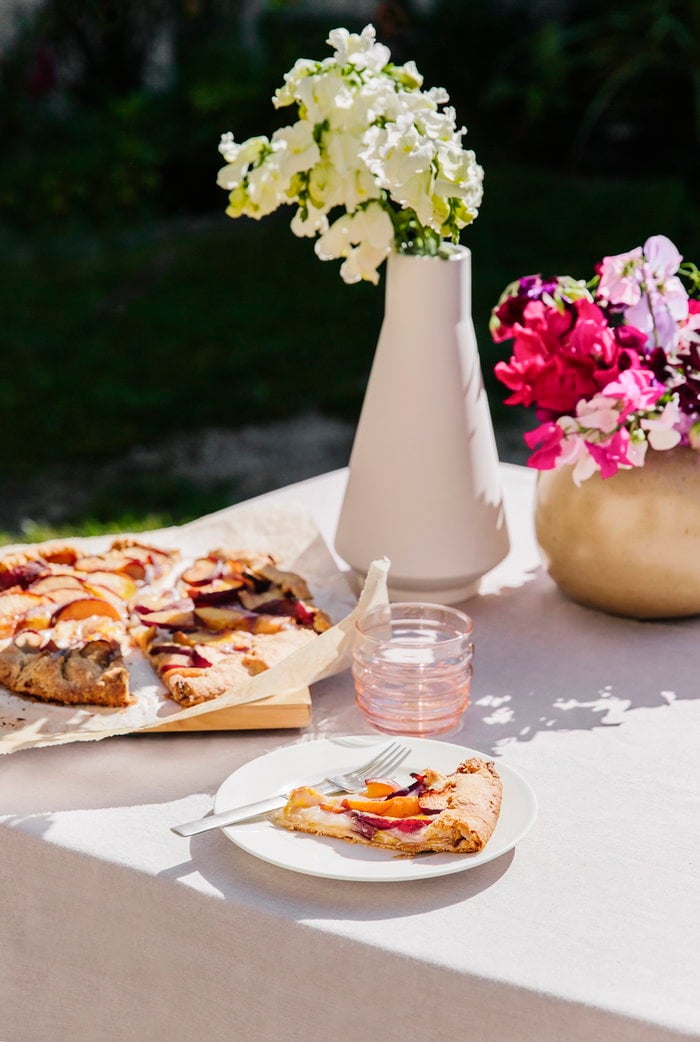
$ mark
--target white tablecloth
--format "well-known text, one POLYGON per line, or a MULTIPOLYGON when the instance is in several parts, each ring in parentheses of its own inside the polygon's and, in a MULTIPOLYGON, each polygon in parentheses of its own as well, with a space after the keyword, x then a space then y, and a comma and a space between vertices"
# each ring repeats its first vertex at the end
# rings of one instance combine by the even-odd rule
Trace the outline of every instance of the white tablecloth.
MULTIPOLYGON (((168 826, 207 813, 220 782, 243 762, 287 743, 366 730, 354 706, 348 674, 315 685, 313 723, 306 731, 136 736, 22 752, 0 759, 0 1036, 1 1042, 179 1042, 415 1040, 437 1042, 456 1037, 484 1042, 660 1042, 700 1038, 700 621, 645 623, 615 619, 568 603, 539 568, 531 523, 533 475, 521 468, 503 466, 512 552, 467 606, 475 621, 476 663, 472 702, 460 733, 447 739, 504 759, 530 780, 540 802, 537 824, 513 852, 479 868, 439 878, 398 884, 347 883, 298 875, 253 859, 217 831, 184 841, 168 826)), ((307 504, 331 544, 344 478, 340 471, 277 493, 307 504)))

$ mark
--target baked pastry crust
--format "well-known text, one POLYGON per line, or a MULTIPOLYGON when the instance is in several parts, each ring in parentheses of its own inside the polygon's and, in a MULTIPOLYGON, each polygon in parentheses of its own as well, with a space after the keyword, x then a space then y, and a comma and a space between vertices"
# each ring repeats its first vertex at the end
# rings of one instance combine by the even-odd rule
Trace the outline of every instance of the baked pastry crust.
POLYGON ((413 789, 418 813, 394 817, 392 802, 397 793, 391 793, 382 802, 348 797, 325 797, 308 788, 295 789, 284 807, 270 817, 274 823, 288 829, 396 851, 410 855, 427 852, 474 853, 484 848, 493 833, 500 813, 502 798, 502 783, 493 762, 471 757, 463 762, 448 776, 429 769, 414 777, 413 789), (377 804, 370 813, 363 809, 369 803, 377 804), (379 809, 384 801, 388 813, 383 815, 379 809))
POLYGON ((18 638, 0 653, 0 683, 15 693, 29 695, 40 700, 75 705, 87 704, 109 707, 124 707, 136 701, 130 691, 129 674, 123 659, 120 643, 113 638, 96 636, 80 642, 75 646, 61 647, 49 639, 40 643, 18 638))

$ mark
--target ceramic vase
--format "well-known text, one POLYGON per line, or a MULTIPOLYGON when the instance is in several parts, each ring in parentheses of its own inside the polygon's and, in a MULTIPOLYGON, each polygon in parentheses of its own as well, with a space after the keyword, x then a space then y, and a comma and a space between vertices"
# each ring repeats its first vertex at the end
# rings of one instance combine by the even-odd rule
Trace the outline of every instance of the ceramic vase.
POLYGON ((348 483, 335 540, 336 550, 361 578, 372 560, 385 556, 390 559, 389 590, 392 600, 416 600, 447 604, 463 600, 477 592, 480 579, 507 555, 509 544, 503 507, 498 458, 471 315, 471 255, 461 246, 449 259, 392 254, 387 263, 384 318, 351 455, 348 483))
POLYGON ((666 451, 649 450, 643 467, 619 471, 607 480, 595 475, 576 486, 572 479, 570 466, 538 474, 535 519, 536 534, 548 572, 564 593, 581 604, 614 614, 642 619, 681 617, 700 613, 700 455, 687 447, 666 451))

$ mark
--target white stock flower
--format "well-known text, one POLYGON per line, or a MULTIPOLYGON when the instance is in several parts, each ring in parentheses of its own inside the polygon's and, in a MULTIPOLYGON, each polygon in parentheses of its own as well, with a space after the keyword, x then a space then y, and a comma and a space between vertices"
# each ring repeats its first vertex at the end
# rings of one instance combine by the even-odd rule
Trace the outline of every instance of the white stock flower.
POLYGON ((347 271, 354 271, 362 269, 371 264, 374 270, 389 253, 392 247, 394 231, 392 222, 383 205, 372 202, 354 213, 346 214, 334 222, 330 227, 316 242, 315 251, 321 259, 334 259, 351 255, 355 257, 347 271), (370 252, 363 251, 355 256, 356 252, 353 247, 367 247, 370 252))
POLYGON ((304 109, 306 118, 313 124, 321 124, 338 112, 352 108, 354 97, 352 87, 344 78, 341 70, 336 67, 330 69, 317 75, 310 76, 300 82, 297 89, 296 98, 304 109))
POLYGON ((372 127, 365 136, 365 146, 359 154, 375 177, 379 185, 386 189, 400 201, 400 193, 402 188, 412 182, 424 184, 424 179, 420 177, 430 171, 435 152, 433 145, 419 134, 410 116, 406 115, 398 118, 396 122, 385 127, 372 127))
POLYGON ((273 212, 281 205, 292 201, 288 194, 291 180, 291 176, 287 173, 279 159, 282 151, 277 151, 268 156, 263 163, 248 173, 246 190, 252 206, 249 215, 259 219, 273 212))
POLYGON ((319 69, 319 63, 308 59, 298 59, 294 66, 284 77, 284 85, 276 90, 272 100, 275 107, 280 108, 293 103, 297 98, 297 93, 300 83, 319 69))
POLYGON ((281 149, 279 161, 285 168, 290 177, 296 174, 307 170, 320 160, 320 151, 313 134, 314 129, 312 124, 305 120, 301 120, 293 125, 279 129, 272 136, 271 143, 273 150, 281 149))
POLYGON ((330 260, 345 257, 351 248, 350 233, 352 225, 353 215, 345 214, 334 222, 328 229, 316 242, 314 247, 316 255, 323 260, 330 260))
POLYGON ((359 35, 350 32, 343 28, 332 30, 326 42, 334 49, 334 59, 340 67, 351 65, 358 69, 367 69, 379 72, 389 63, 391 55, 389 50, 386 46, 376 43, 376 34, 373 26, 367 24, 359 35))
POLYGON ((418 70, 414 61, 410 60, 401 66, 395 66, 391 72, 391 77, 407 90, 411 91, 419 89, 422 85, 424 79, 418 70))
POLYGON ((312 238, 319 234, 323 235, 328 229, 329 223, 325 212, 316 208, 312 205, 308 205, 305 214, 302 209, 298 209, 292 220, 290 226, 293 233, 298 237, 307 237, 312 238))
POLYGON ((344 184, 336 168, 322 155, 321 161, 313 167, 309 174, 307 189, 309 199, 314 206, 327 212, 344 203, 344 184))
POLYGON ((377 280, 377 268, 394 245, 434 254, 439 238, 455 240, 460 229, 475 219, 481 202, 483 173, 472 152, 462 149, 463 128, 457 128, 454 108, 446 107, 449 97, 443 88, 422 89, 423 80, 412 60, 401 66, 391 65, 389 49, 377 42, 374 28, 369 24, 358 34, 339 27, 327 37, 334 54, 320 61, 298 59, 273 98, 276 109, 296 103, 299 120, 274 132, 270 140, 260 136, 238 144, 231 134, 223 134, 219 148, 227 164, 218 174, 218 184, 230 192, 227 213, 233 217, 244 215, 260 218, 283 205, 298 204, 290 226, 295 235, 318 237, 315 250, 321 259, 344 258, 341 274, 346 281, 377 280), (395 225, 390 214, 407 211, 395 225))
POLYGON ((371 282, 376 285, 379 281, 378 268, 387 256, 387 251, 376 248, 367 243, 362 243, 350 251, 340 269, 341 278, 348 284, 352 284, 362 280, 371 282))
POLYGON ((360 243, 365 242, 375 249, 383 251, 385 256, 390 252, 394 235, 394 228, 391 219, 383 206, 377 203, 371 203, 354 214, 353 218, 351 234, 353 242, 360 243))
POLYGON ((242 184, 250 166, 257 161, 265 149, 269 147, 269 140, 263 136, 251 138, 242 143, 235 143, 232 134, 225 134, 222 138, 219 150, 227 161, 227 165, 220 170, 217 175, 217 184, 221 187, 230 191, 242 184))

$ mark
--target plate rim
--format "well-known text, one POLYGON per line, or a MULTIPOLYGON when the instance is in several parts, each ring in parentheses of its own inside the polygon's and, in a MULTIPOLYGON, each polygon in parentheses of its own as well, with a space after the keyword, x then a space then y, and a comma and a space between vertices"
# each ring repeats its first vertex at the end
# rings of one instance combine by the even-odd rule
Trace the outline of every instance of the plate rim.
MULTIPOLYGON (((348 742, 349 746, 356 742, 359 749, 395 739, 411 745, 413 754, 427 745, 438 746, 445 750, 455 750, 463 759, 474 756, 494 762, 499 770, 504 769, 509 781, 517 785, 529 806, 521 824, 505 842, 489 851, 489 845, 475 855, 442 855, 453 860, 437 863, 422 859, 398 858, 390 850, 385 853, 392 858, 388 862, 367 861, 368 865, 385 864, 387 869, 381 876, 364 875, 358 870, 345 872, 325 871, 276 858, 254 849, 239 829, 249 823, 225 826, 221 830, 234 845, 258 860, 297 874, 348 882, 399 882, 438 877, 480 867, 510 852, 534 826, 538 813, 538 801, 533 787, 521 773, 498 755, 488 755, 471 747, 430 738, 365 734, 361 735, 335 735, 284 745, 246 761, 222 780, 214 796, 214 813, 230 809, 234 804, 224 799, 226 789, 239 774, 258 762, 299 751, 301 755, 312 748, 318 749, 348 742), (421 867, 413 873, 409 872, 410 866, 421 867), (396 866, 396 872, 391 871, 391 866, 396 866)), ((320 838, 298 833, 285 833, 286 836, 301 840, 315 839, 325 845, 329 843, 346 844, 342 839, 320 838)), ((315 777, 319 771, 311 771, 315 777)))

